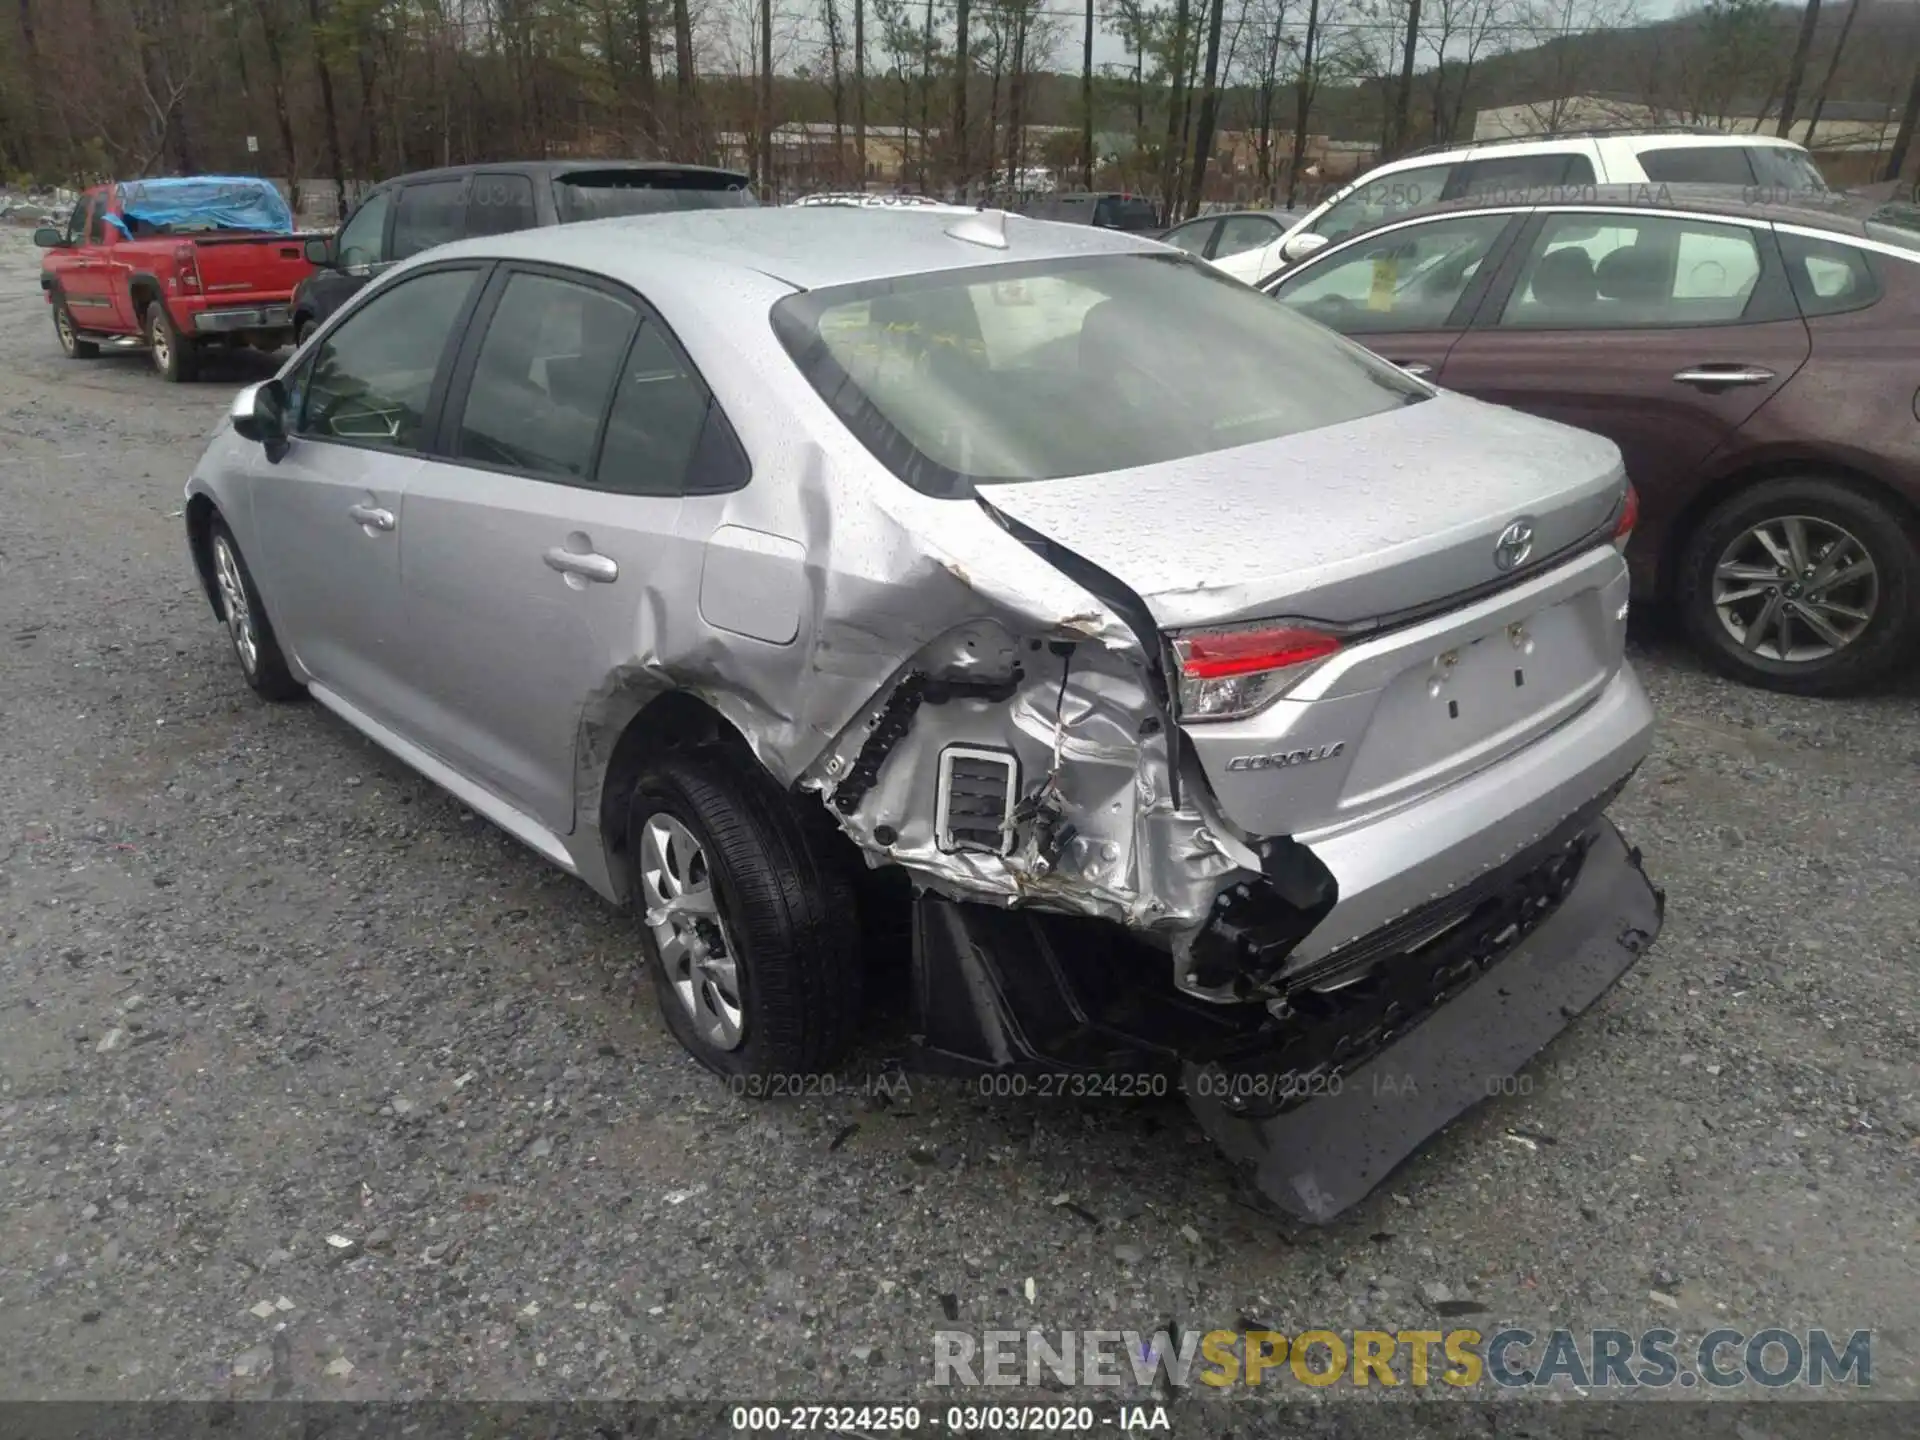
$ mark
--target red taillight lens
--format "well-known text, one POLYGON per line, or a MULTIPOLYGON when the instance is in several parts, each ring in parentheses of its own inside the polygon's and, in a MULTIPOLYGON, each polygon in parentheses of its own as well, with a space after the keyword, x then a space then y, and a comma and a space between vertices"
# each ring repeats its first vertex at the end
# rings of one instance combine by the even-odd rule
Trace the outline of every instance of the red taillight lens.
POLYGON ((1612 537, 1615 547, 1624 551, 1638 520, 1640 506, 1637 490, 1629 481, 1612 537))
POLYGON ((185 289, 198 290, 201 283, 197 265, 197 253, 195 247, 190 244, 184 244, 176 247, 173 258, 180 283, 185 289))
POLYGON ((1260 626, 1241 629, 1191 633, 1175 638, 1174 649, 1180 668, 1180 708, 1184 720, 1225 720, 1253 713, 1283 693, 1313 665, 1336 652, 1342 643, 1337 636, 1300 626, 1260 626))

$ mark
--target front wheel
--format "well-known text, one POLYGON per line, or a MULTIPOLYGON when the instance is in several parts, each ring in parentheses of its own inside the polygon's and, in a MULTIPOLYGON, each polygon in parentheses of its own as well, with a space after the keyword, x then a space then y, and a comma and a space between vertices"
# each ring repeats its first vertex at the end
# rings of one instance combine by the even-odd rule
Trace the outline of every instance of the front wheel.
POLYGON ((63 296, 55 294, 52 301, 52 316, 58 342, 64 354, 70 359, 92 359, 98 357, 99 349, 97 342, 82 339, 69 307, 63 296))
POLYGON ((861 980, 853 887, 825 847, 810 845, 793 803, 743 756, 711 747, 664 755, 641 774, 629 800, 627 846, 635 908, 642 919, 642 943, 667 1027, 696 1060, 719 1075, 764 1077, 819 1074, 833 1067, 849 1044, 860 1012, 861 980))
POLYGON ((193 379, 197 369, 197 353, 193 344, 183 336, 174 324, 163 301, 156 299, 149 304, 146 321, 147 336, 150 353, 155 368, 167 381, 178 383, 193 379))
POLYGON ((1811 696, 1848 694, 1880 682, 1911 653, 1915 645, 1920 564, 1911 523, 1878 498, 1847 483, 1813 476, 1764 481, 1723 501, 1702 520, 1685 545, 1676 582, 1683 624, 1706 658, 1725 673, 1768 689, 1811 696))
POLYGON ((300 698, 305 692, 291 674, 253 580, 233 536, 223 520, 214 519, 210 541, 213 566, 222 619, 248 685, 264 698, 276 702, 300 698))

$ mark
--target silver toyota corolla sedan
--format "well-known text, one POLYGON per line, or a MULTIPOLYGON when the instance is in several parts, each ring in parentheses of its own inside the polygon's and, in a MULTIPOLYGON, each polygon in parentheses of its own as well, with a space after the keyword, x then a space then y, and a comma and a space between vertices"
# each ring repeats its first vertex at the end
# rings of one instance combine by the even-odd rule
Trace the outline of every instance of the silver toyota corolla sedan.
POLYGON ((1660 929, 1661 898, 1602 811, 1648 751, 1653 715, 1623 656, 1633 499, 1611 442, 1434 389, 1186 255, 1124 234, 1006 217, 811 207, 647 217, 533 231, 435 248, 369 286, 268 381, 242 393, 186 488, 190 552, 250 685, 270 700, 309 696, 612 901, 634 906, 637 944, 674 1034, 712 1070, 774 1081, 831 1067, 857 1033, 864 976, 910 970, 914 1043, 925 1066, 1007 1076, 1011 1093, 1184 1097, 1272 1199, 1311 1220, 1338 1214, 1451 1117, 1493 1091, 1626 968, 1660 929), (912 943, 861 946, 875 907, 910 906, 912 943))

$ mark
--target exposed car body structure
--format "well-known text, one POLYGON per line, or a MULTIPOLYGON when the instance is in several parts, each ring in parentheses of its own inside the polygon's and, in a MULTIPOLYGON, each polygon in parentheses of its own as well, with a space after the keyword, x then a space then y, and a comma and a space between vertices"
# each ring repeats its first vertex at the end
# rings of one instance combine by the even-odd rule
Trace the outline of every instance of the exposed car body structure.
POLYGON ((311 696, 612 900, 634 902, 670 1026, 705 1064, 724 1071, 824 1062, 853 1021, 836 847, 913 881, 915 1032, 929 1064, 1170 1080, 1275 1200, 1311 1220, 1335 1215, 1607 988, 1660 928, 1660 901, 1602 812, 1647 752, 1653 715, 1624 658, 1626 486, 1609 442, 1433 390, 1197 263, 1136 238, 981 213, 847 213, 827 205, 615 221, 449 245, 384 278, 318 334, 278 379, 243 395, 187 487, 186 525, 197 568, 257 690, 311 696), (1243 385, 1164 391, 1191 364, 1172 339, 1177 315, 1243 385), (1368 1067, 1421 1066, 1421 1105, 1378 1105, 1368 1067), (578 306, 579 327, 541 341, 514 308, 523 293, 543 316, 578 306), (688 439, 669 455, 661 438, 677 415, 688 439), (571 421, 566 393, 598 395, 571 421), (604 355, 605 386, 579 388, 604 355))

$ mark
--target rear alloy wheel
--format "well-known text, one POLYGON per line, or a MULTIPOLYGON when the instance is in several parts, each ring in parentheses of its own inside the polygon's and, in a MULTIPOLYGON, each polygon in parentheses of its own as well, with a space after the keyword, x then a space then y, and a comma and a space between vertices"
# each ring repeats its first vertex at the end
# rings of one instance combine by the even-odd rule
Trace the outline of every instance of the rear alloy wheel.
POLYGON ((97 342, 82 339, 67 303, 62 296, 55 295, 52 301, 52 317, 58 341, 63 352, 70 359, 92 359, 98 357, 99 349, 97 342))
POLYGON ((157 299, 149 304, 146 319, 147 338, 154 367, 168 381, 177 383, 192 380, 197 372, 198 355, 193 343, 184 338, 173 323, 164 303, 157 299))
POLYGON ((221 616, 246 680, 254 691, 270 701, 285 701, 300 698, 305 689, 293 679, 250 574, 229 529, 222 520, 213 521, 210 545, 221 616))
POLYGON ((1729 498, 1710 513, 1688 541, 1679 581, 1683 617, 1696 643, 1719 669, 1766 688, 1808 695, 1842 694, 1871 685, 1902 661, 1915 641, 1914 586, 1920 563, 1908 524, 1879 500, 1841 482, 1809 478, 1767 482, 1729 498))
POLYGON ((810 843, 792 802, 744 755, 712 747, 663 755, 639 777, 630 801, 626 836, 634 905, 642 920, 642 941, 663 1015, 671 1032, 702 1065, 723 1076, 794 1076, 829 1071, 849 1044, 860 1012, 861 990, 857 920, 852 886, 829 852, 810 843))

